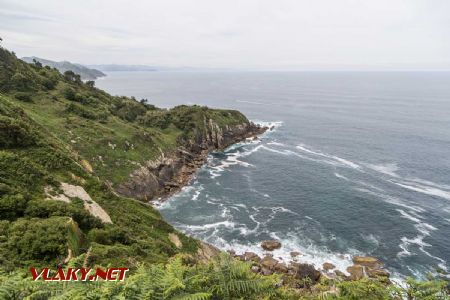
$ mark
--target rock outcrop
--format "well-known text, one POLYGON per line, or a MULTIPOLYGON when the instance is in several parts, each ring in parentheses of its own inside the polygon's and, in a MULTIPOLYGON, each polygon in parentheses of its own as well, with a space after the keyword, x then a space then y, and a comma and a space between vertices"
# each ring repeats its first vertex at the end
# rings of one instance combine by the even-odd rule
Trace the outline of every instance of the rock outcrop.
POLYGON ((265 250, 268 251, 272 251, 281 248, 281 242, 280 242, 276 240, 266 240, 261 243, 261 247, 265 250))
POLYGON ((201 132, 194 138, 183 143, 175 152, 168 154, 161 153, 160 157, 156 160, 148 161, 143 165, 131 173, 129 180, 115 187, 115 191, 121 195, 145 201, 151 200, 155 198, 165 198, 180 190, 182 186, 187 185, 196 172, 205 162, 208 155, 211 151, 222 150, 234 143, 256 136, 265 132, 267 128, 248 122, 233 126, 229 126, 221 127, 211 119, 204 121, 204 127, 201 132))
POLYGON ((108 213, 96 202, 95 202, 82 186, 71 185, 67 183, 61 182, 60 187, 63 193, 61 194, 56 193, 51 186, 44 187, 44 191, 49 200, 50 199, 70 203, 72 198, 77 198, 83 201, 84 207, 90 214, 100 219, 104 223, 113 223, 108 213))

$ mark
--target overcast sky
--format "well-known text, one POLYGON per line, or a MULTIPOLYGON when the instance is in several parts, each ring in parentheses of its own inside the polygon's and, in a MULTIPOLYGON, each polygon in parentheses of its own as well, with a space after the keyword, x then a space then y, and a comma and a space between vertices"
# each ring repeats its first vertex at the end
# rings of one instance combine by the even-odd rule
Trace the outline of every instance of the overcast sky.
POLYGON ((56 60, 67 60, 87 64, 101 64, 110 63, 173 66, 282 69, 346 69, 359 68, 378 69, 389 68, 450 69, 450 0, 162 0, 144 1, 88 0, 0 0, 0 35, 3 39, 3 45, 21 56, 35 56, 56 60))

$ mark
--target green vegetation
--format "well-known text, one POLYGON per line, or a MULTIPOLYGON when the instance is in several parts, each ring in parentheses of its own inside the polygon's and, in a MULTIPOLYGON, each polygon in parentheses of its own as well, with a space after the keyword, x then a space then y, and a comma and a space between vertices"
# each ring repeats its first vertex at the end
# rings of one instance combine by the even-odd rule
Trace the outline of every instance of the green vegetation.
MULTIPOLYGON (((264 276, 252 273, 250 269, 250 264, 237 261, 224 254, 206 263, 193 263, 191 256, 181 255, 174 256, 165 264, 140 265, 136 271, 123 282, 33 282, 23 274, 19 273, 0 275, 0 298, 5 299, 146 299, 154 300, 165 299, 177 300, 238 299, 279 299, 292 300, 296 299, 313 300, 362 300, 395 300, 399 299, 416 300, 442 300, 449 299, 449 295, 445 281, 434 280, 422 283, 410 279, 407 286, 402 288, 394 285, 387 285, 381 281, 375 280, 343 281, 323 279, 315 286, 303 289, 294 289, 287 286, 281 286, 283 278, 278 275, 264 276)), ((82 266, 83 256, 70 262, 72 267, 82 266)))
POLYGON ((166 154, 204 134, 206 123, 211 122, 220 129, 249 122, 244 116, 237 111, 212 109, 198 106, 179 106, 169 110, 159 109, 143 100, 139 102, 132 98, 112 96, 96 88, 93 82, 83 82, 78 75, 70 71, 61 74, 56 70, 36 62, 29 64, 17 59, 13 53, 0 47, 0 299, 277 299, 399 299, 400 295, 413 299, 448 299, 447 282, 432 280, 424 282, 408 281, 408 287, 403 289, 375 280, 345 281, 323 279, 316 285, 284 279, 277 275, 263 276, 250 272, 250 265, 235 260, 225 255, 207 263, 199 263, 195 257, 199 242, 178 232, 161 218, 160 213, 145 203, 117 195, 111 187, 122 182, 140 165, 159 156, 162 152, 166 154), (83 265, 128 267, 132 270, 126 282, 70 283, 47 283, 30 281, 29 266, 55 268, 61 265, 79 267, 83 265), (113 223, 103 221, 88 211, 85 207, 95 201, 105 212, 113 223), (171 232, 180 238, 182 246, 176 245, 168 239, 171 232), (79 192, 76 197, 66 191, 61 183, 79 192))

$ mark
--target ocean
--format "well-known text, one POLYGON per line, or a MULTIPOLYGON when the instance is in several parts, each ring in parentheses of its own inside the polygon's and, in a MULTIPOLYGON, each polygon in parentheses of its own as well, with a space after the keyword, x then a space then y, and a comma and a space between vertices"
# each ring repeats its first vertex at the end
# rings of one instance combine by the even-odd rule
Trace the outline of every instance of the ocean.
POLYGON ((97 86, 113 94, 145 98, 161 108, 184 104, 196 104, 240 110, 253 121, 274 127, 258 140, 234 145, 222 152, 211 154, 193 182, 163 204, 159 209, 167 221, 182 231, 224 249, 233 249, 238 252, 251 251, 262 254, 259 244, 266 239, 279 239, 284 246, 273 255, 289 261, 291 251, 300 251, 300 261, 312 263, 319 267, 325 262, 331 262, 343 271, 350 264, 352 255, 370 255, 381 259, 395 277, 413 276, 419 278, 438 268, 450 271, 450 73, 446 72, 110 72, 107 77, 96 82, 97 86))

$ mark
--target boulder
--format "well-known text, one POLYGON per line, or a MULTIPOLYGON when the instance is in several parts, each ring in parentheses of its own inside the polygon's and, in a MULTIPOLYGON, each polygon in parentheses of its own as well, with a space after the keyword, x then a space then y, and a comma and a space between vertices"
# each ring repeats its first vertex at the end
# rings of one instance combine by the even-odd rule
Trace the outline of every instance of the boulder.
POLYGON ((367 269, 366 272, 368 276, 372 278, 383 277, 388 278, 390 277, 390 273, 387 271, 383 269, 367 269))
POLYGON ((266 275, 264 276, 272 275, 273 273, 273 271, 267 268, 264 268, 264 266, 261 270, 261 274, 266 275))
POLYGON ((219 249, 214 246, 211 245, 203 242, 200 242, 199 247, 197 250, 197 258, 201 261, 209 261, 214 257, 218 256, 221 252, 219 249))
POLYGON ((291 265, 293 269, 295 272, 295 277, 298 279, 302 280, 308 278, 309 278, 312 284, 316 283, 320 278, 321 274, 320 271, 316 270, 314 266, 309 264, 294 264, 296 265, 291 265))
POLYGON ((278 261, 275 259, 269 256, 267 256, 263 258, 260 263, 262 267, 272 270, 273 270, 276 265, 277 265, 278 261))
POLYGON ((295 258, 301 255, 301 253, 296 251, 291 251, 293 252, 290 252, 291 257, 294 258, 295 258))
POLYGON ((249 261, 260 262, 261 260, 261 258, 256 254, 252 252, 245 252, 244 255, 244 259, 245 261, 249 261))
POLYGON ((259 273, 260 269, 260 267, 255 265, 251 267, 251 271, 254 273, 259 273))
POLYGON ((286 264, 284 263, 277 263, 274 268, 275 272, 280 273, 288 273, 288 268, 286 264))
POLYGON ((377 258, 368 256, 356 256, 354 257, 353 258, 353 263, 356 265, 358 265, 376 269, 379 269, 382 265, 382 264, 377 258))
POLYGON ((364 270, 363 266, 359 265, 352 265, 354 266, 350 266, 346 269, 349 274, 350 272, 350 280, 359 280, 363 278, 364 276, 364 270))
POLYGON ((339 270, 335 270, 334 272, 336 275, 337 276, 342 278, 346 278, 347 276, 346 274, 339 270))
POLYGON ((281 243, 279 241, 275 240, 266 240, 261 243, 261 247, 265 250, 269 251, 273 251, 273 250, 281 248, 281 243))
POLYGON ((335 265, 331 263, 327 262, 324 262, 322 266, 324 271, 328 271, 334 269, 335 267, 335 265))

